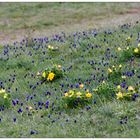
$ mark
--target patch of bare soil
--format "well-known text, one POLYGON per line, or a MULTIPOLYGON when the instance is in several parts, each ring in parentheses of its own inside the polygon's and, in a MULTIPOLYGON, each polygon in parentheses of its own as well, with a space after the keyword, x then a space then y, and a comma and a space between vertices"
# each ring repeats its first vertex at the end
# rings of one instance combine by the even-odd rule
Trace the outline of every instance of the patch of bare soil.
POLYGON ((140 13, 140 8, 134 8, 128 11, 126 12, 129 14, 131 14, 140 13))
MULTIPOLYGON (((84 20, 80 22, 75 24, 63 25, 49 29, 47 29, 47 25, 43 30, 35 30, 33 33, 32 31, 31 37, 42 37, 46 36, 48 37, 61 32, 71 33, 76 31, 80 31, 92 29, 96 28, 97 29, 101 29, 113 27, 118 27, 118 25, 123 25, 121 24, 129 23, 133 24, 137 21, 140 21, 140 8, 135 8, 128 11, 127 12, 127 13, 120 15, 116 15, 112 17, 110 16, 106 18, 96 19, 96 17, 91 18, 93 19, 84 20)), ((15 41, 19 41, 28 36, 28 32, 27 31, 22 29, 23 30, 17 30, 13 32, 9 32, 11 31, 4 33, 5 32, 0 32, 0 44, 6 44, 11 43, 15 41)))

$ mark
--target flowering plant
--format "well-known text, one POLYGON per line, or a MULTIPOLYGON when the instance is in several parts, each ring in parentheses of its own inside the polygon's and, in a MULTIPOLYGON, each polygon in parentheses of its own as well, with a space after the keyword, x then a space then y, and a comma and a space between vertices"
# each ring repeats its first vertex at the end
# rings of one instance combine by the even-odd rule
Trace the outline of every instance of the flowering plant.
POLYGON ((132 40, 132 39, 129 35, 126 39, 127 44, 129 44, 132 40))
MULTIPOLYGON (((118 55, 119 55, 119 61, 122 62, 128 61, 128 60, 132 58, 133 54, 133 51, 134 47, 130 46, 132 47, 127 47, 123 49, 121 49, 121 50, 118 55)), ((118 50, 120 50, 119 48, 118 50)))
POLYGON ((137 46, 134 50, 134 55, 136 56, 140 56, 140 44, 139 42, 138 47, 137 46))
POLYGON ((53 81, 62 77, 63 77, 63 73, 62 66, 60 65, 55 65, 52 67, 46 68, 44 71, 40 72, 37 73, 37 76, 41 76, 41 80, 44 81, 53 81))
POLYGON ((110 68, 108 68, 108 74, 119 73, 121 70, 122 66, 121 63, 118 67, 117 64, 115 67, 114 65, 110 68))
POLYGON ((63 99, 66 106, 67 107, 72 108, 81 107, 87 104, 91 103, 92 99, 92 94, 87 90, 88 91, 83 91, 79 89, 80 90, 76 89, 72 89, 74 90, 70 90, 64 94, 63 99))
POLYGON ((51 45, 48 45, 48 49, 51 51, 55 51, 58 50, 58 47, 55 47, 51 45))
POLYGON ((123 99, 130 100, 134 100, 139 96, 138 93, 139 93, 138 89, 131 86, 126 87, 128 88, 122 88, 119 84, 117 87, 118 92, 116 94, 116 98, 122 100, 123 99))
POLYGON ((5 89, 0 89, 0 107, 3 107, 1 106, 5 107, 9 107, 10 105, 11 98, 10 94, 6 93, 5 89))
POLYGON ((114 65, 110 68, 108 68, 108 79, 114 82, 118 82, 121 77, 122 73, 122 65, 121 64, 119 65, 114 66, 114 65))
POLYGON ((116 90, 113 84, 111 83, 110 83, 103 81, 102 83, 97 86, 94 90, 94 91, 97 95, 101 97, 102 95, 102 97, 106 97, 107 99, 111 99, 109 98, 113 97, 114 93, 115 95, 116 90))

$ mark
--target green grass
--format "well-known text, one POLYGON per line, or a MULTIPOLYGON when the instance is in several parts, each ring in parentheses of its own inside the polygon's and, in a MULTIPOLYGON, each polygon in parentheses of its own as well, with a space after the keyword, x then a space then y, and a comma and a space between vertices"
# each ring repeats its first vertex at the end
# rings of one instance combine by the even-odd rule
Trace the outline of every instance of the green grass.
MULTIPOLYGON (((140 101, 139 97, 136 101, 118 101, 115 97, 112 101, 97 95, 93 91, 102 81, 102 73, 104 78, 107 76, 107 71, 108 67, 119 63, 119 58, 114 57, 118 55, 117 47, 125 48, 125 40, 131 33, 133 34, 131 46, 136 46, 137 34, 140 28, 139 23, 137 26, 122 29, 120 28, 115 31, 111 28, 112 34, 105 34, 104 31, 99 31, 97 36, 95 38, 90 32, 85 36, 79 33, 79 38, 67 35, 63 38, 65 42, 50 40, 49 43, 30 43, 30 46, 26 47, 23 44, 21 49, 19 44, 17 49, 13 46, 9 46, 8 61, 6 55, 3 55, 4 47, 0 48, 1 55, 0 64, 0 80, 3 81, 5 89, 10 88, 10 92, 13 100, 17 99, 19 100, 19 104, 10 108, 0 112, 0 116, 1 120, 0 125, 0 137, 139 137, 140 135, 139 128, 140 130, 139 112, 140 101), (94 101, 96 100, 96 104, 91 104, 89 110, 85 107, 81 109, 66 109, 62 103, 62 96, 65 90, 70 89, 69 85, 74 85, 79 82, 83 83, 85 87, 93 93, 94 101), (34 85, 40 80, 34 75, 39 71, 55 63, 57 64, 61 64, 65 70, 65 77, 53 82, 40 85, 34 89, 30 89, 30 85, 34 85), (50 105, 48 109, 43 108, 36 110, 34 103, 42 102, 44 103, 48 100, 50 101, 50 105), (59 47, 58 52, 49 52, 46 46, 50 44, 59 47), (124 118, 126 115, 128 118, 127 124, 120 124, 120 120, 124 118), (28 117, 28 112, 25 108, 32 105, 34 111, 30 111, 30 115, 28 117), (37 134, 30 135, 30 130, 37 130, 37 134), (10 78, 12 80, 14 73, 16 76, 14 82, 9 81, 10 78), (23 113, 17 113, 19 108, 23 108, 23 113), (97 64, 91 65, 88 62, 93 60, 97 64), (35 50, 39 44, 44 47, 35 50), (26 100, 27 96, 33 97, 33 99, 26 100), (106 55, 113 55, 113 57, 106 58, 106 55), (46 96, 47 90, 52 94, 46 96), (13 122, 13 118, 17 118, 17 122, 13 122), (111 50, 107 54, 107 47, 111 50), (28 56, 29 52, 31 52, 33 56, 28 56), (76 47, 73 46, 75 40, 76 47), (62 89, 61 84, 65 84, 62 89), (17 57, 15 56, 18 54, 22 54, 17 57), (86 83, 89 79, 90 84, 86 83), (46 52, 45 56, 42 52, 46 52), (33 59, 35 63, 31 63, 33 59), (19 105, 23 102, 23 106, 19 105), (54 103, 54 107, 52 107, 52 103, 54 103), (49 119, 48 115, 52 115, 49 119), (89 47, 89 44, 94 47, 89 47), (108 63, 108 66, 103 64, 108 63), (95 74, 95 80, 93 77, 95 74)), ((130 60, 122 62, 123 68, 123 72, 135 70, 134 76, 130 77, 127 76, 126 81, 127 85, 135 86, 140 83, 138 76, 140 71, 138 66, 139 62, 139 58, 134 58, 135 63, 132 67, 130 64, 130 60)), ((121 82, 123 82, 122 78, 121 82)))
MULTIPOLYGON (((138 32, 140 31, 140 23, 133 26, 118 27, 117 29, 106 29, 97 31, 97 36, 93 36, 93 31, 85 31, 86 36, 81 32, 75 32, 78 34, 75 37, 71 34, 60 35, 62 40, 57 41, 50 37, 48 43, 39 41, 31 41, 27 42, 27 47, 25 42, 21 41, 17 45, 11 44, 8 47, 0 46, 0 82, 3 82, 2 86, 11 94, 12 100, 19 99, 19 104, 13 106, 11 101, 11 107, 0 112, 0 137, 80 137, 90 137, 94 138, 105 137, 140 137, 140 97, 135 101, 121 101, 116 99, 116 96, 108 100, 109 97, 100 96, 92 91, 103 82, 102 78, 106 79, 108 67, 117 64, 122 64, 122 73, 135 71, 134 75, 126 77, 125 81, 127 85, 135 86, 140 85, 140 78, 138 78, 140 71, 139 67, 140 63, 139 58, 134 57, 133 64, 129 56, 127 60, 119 62, 121 56, 119 50, 118 52, 117 47, 126 48, 126 38, 132 34, 132 40, 130 46, 137 47, 138 32), (84 84, 84 88, 89 89, 93 96, 93 103, 82 108, 72 109, 65 108, 62 100, 65 90, 71 89, 71 85, 75 86, 79 82, 84 84), (65 76, 53 82, 44 83, 38 86, 34 89, 29 87, 32 85, 36 85, 40 80, 37 78, 36 73, 52 65, 53 64, 61 64, 65 72, 65 76), (35 103, 41 102, 46 103, 46 100, 50 102, 49 108, 47 109, 42 105, 42 109, 36 108, 35 103), (53 52, 50 52, 47 47, 49 45, 57 46, 59 49, 53 52), (34 109, 27 112, 26 108, 30 106, 34 109), (20 107, 24 111, 21 113, 17 113, 20 107), (38 133, 30 135, 32 129, 33 130, 38 133), (4 50, 9 52, 4 56, 4 50), (51 95, 46 95, 47 91, 51 93, 51 95), (16 122, 12 121, 16 117, 16 122), (111 31, 111 34, 105 32, 111 31), (31 98, 27 101, 27 97, 31 98), (22 102, 24 106, 20 106, 22 102), (13 79, 15 74, 15 80, 13 79), (125 119, 127 117, 127 122, 125 119)), ((12 21, 17 20, 16 25, 10 21, 10 29, 15 30, 20 28, 24 28, 24 18, 26 21, 27 28, 31 26, 41 29, 45 26, 59 26, 64 21, 66 23, 80 20, 86 17, 90 18, 93 14, 98 15, 111 10, 120 15, 121 7, 123 12, 134 4, 125 4, 127 8, 124 8, 124 4, 119 4, 116 6, 112 3, 99 3, 95 4, 85 3, 56 3, 58 4, 48 3, 43 4, 39 3, 18 3, 20 4, 0 3, 0 18, 6 19, 10 16, 9 20, 12 21), (57 14, 62 15, 64 7, 66 11, 65 14, 59 18, 57 14), (32 18, 38 19, 38 22, 33 22, 32 18), (99 10, 100 6, 107 7, 99 10), (116 9, 116 7, 120 6, 120 10, 116 9), (86 10, 90 11, 87 16, 86 10), (2 12, 6 10, 8 11, 6 13, 2 12), (50 19, 47 20, 48 14, 50 19), (45 12, 47 8, 49 12, 45 12), (43 16, 45 20, 41 20, 43 16), (77 12, 78 16, 74 13, 77 12), (52 13, 55 16, 51 16, 52 13)), ((112 84, 116 87, 112 81, 107 79, 105 81, 112 84)), ((7 26, 3 26, 3 30, 9 30, 7 26)), ((119 85, 125 80, 120 78, 119 85)))
POLYGON ((4 32, 8 31, 12 31, 24 29, 33 29, 38 30, 46 28, 49 29, 53 29, 53 27, 70 24, 71 26, 72 24, 81 22, 88 21, 94 18, 95 20, 104 19, 108 17, 113 17, 114 15, 118 15, 122 14, 127 13, 128 10, 134 8, 139 7, 139 3, 88 3, 0 3, 0 20, 1 18, 0 26, 0 30, 4 32))

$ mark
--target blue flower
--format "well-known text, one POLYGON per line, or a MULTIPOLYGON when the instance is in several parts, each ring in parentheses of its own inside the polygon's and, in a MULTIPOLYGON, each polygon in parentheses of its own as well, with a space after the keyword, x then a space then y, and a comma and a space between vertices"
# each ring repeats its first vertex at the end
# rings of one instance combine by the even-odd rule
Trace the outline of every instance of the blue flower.
POLYGON ((37 134, 39 133, 35 130, 31 130, 30 133, 31 135, 36 134, 37 134))
POLYGON ((21 113, 23 112, 23 111, 20 107, 18 111, 16 112, 21 113))
POLYGON ((45 108, 47 108, 48 110, 49 105, 49 101, 46 101, 45 108))
POLYGON ((13 118, 13 121, 16 122, 16 118, 13 118))
POLYGON ((125 88, 126 84, 126 82, 123 82, 119 85, 123 88, 125 88))
POLYGON ((16 101, 12 100, 12 104, 15 106, 16 105, 16 101))
POLYGON ((78 83, 74 86, 77 88, 79 88, 79 83, 78 83))

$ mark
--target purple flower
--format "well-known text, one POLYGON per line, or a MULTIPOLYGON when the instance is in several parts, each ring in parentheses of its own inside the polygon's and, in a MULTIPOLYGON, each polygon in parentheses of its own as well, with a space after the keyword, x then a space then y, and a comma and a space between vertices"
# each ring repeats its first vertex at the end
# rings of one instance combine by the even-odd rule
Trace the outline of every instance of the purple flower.
POLYGON ((49 101, 46 101, 46 105, 49 105, 49 101))
POLYGON ((88 106, 86 107, 87 111, 92 108, 89 106, 88 106))
POLYGON ((23 111, 20 107, 18 111, 16 112, 21 113, 23 112, 23 111))
POLYGON ((30 135, 37 134, 38 134, 38 132, 34 130, 31 130, 30 133, 30 135))
POLYGON ((64 84, 61 84, 62 89, 64 86, 64 84))
POLYGON ((17 100, 16 98, 16 104, 20 103, 19 102, 18 98, 17 100))
POLYGON ((13 121, 16 122, 16 118, 13 118, 13 121))
POLYGON ((48 117, 49 118, 52 116, 49 114, 48 117))
POLYGON ((39 106, 40 111, 42 108, 42 106, 39 106))
POLYGON ((94 100, 93 103, 96 104, 96 100, 94 100))
POLYGON ((79 83, 78 83, 74 86, 77 88, 79 88, 79 83))
POLYGON ((126 84, 126 82, 123 82, 119 85, 123 88, 125 88, 126 84))
POLYGON ((48 108, 49 106, 49 101, 46 101, 45 107, 48 108))
POLYGON ((131 77, 135 74, 134 73, 133 71, 129 71, 125 73, 126 76, 131 77))
POLYGON ((15 106, 16 105, 16 101, 12 100, 12 104, 15 106))

